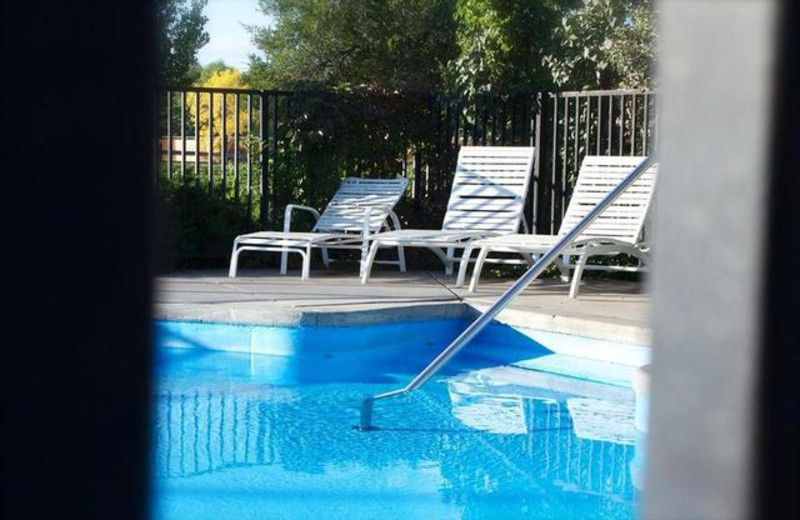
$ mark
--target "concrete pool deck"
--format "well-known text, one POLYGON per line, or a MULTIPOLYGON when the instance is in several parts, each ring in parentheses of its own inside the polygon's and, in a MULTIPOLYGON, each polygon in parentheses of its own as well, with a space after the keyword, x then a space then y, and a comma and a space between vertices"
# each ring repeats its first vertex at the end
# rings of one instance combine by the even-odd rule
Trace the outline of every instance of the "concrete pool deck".
MULTIPOLYGON (((472 317, 493 303, 512 281, 486 280, 474 295, 454 287, 454 278, 445 276, 441 271, 417 271, 404 274, 388 271, 375 272, 369 284, 361 284, 354 272, 316 270, 309 281, 301 282, 295 272, 283 277, 273 270, 244 270, 233 280, 222 270, 187 271, 160 276, 156 281, 154 314, 157 319, 189 320, 274 325, 331 326, 364 324, 403 320, 472 317)), ((557 280, 538 280, 527 289, 499 316, 498 321, 511 325, 639 345, 650 345, 649 315, 650 300, 641 283, 615 280, 585 280, 577 300, 568 299, 568 285, 557 280)))

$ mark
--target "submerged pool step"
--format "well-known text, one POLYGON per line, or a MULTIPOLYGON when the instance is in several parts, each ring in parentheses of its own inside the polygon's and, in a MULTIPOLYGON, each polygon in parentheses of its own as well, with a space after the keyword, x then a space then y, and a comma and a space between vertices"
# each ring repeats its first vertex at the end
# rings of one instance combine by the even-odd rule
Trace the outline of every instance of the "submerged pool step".
POLYGON ((577 437, 582 439, 632 445, 635 441, 636 434, 634 424, 635 407, 634 394, 631 389, 560 375, 508 366, 503 366, 472 371, 445 379, 454 416, 463 423, 473 428, 494 433, 528 433, 536 428, 552 428, 552 423, 534 425, 528 418, 531 407, 538 407, 533 402, 547 404, 561 411, 556 427, 569 426, 577 437))
POLYGON ((638 367, 561 354, 551 354, 532 359, 513 362, 512 366, 534 371, 557 374, 577 379, 596 382, 631 389, 633 378, 638 367))
POLYGON ((543 399, 557 399, 566 395, 612 400, 633 400, 634 395, 630 387, 609 384, 604 382, 555 373, 512 366, 500 366, 471 371, 444 379, 449 386, 464 392, 479 392, 484 394, 505 395, 543 399))

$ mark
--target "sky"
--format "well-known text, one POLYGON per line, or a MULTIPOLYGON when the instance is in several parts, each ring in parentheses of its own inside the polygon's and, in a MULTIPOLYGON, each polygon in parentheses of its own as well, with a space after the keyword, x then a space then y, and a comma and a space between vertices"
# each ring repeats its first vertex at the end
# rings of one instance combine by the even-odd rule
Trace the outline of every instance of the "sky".
POLYGON ((270 18, 259 11, 257 0, 209 0, 205 12, 208 19, 206 28, 211 40, 198 52, 198 61, 202 66, 214 61, 222 60, 227 64, 242 70, 246 69, 248 64, 248 55, 256 50, 251 41, 250 35, 242 24, 266 26, 270 24, 270 18))

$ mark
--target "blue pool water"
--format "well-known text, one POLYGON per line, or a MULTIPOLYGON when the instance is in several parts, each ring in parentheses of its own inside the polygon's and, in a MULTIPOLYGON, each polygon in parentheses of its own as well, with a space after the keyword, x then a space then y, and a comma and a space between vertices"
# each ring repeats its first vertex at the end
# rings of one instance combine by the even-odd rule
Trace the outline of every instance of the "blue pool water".
POLYGON ((373 432, 355 431, 361 398, 406 383, 466 324, 457 320, 380 327, 342 328, 333 330, 212 327, 189 324, 161 324, 157 354, 157 384, 154 411, 154 519, 400 519, 633 518, 637 496, 631 478, 634 457, 633 396, 628 387, 598 383, 599 378, 575 377, 523 367, 538 360, 558 360, 545 348, 505 328, 494 327, 461 353, 441 375, 416 394, 376 405, 373 432), (267 336, 267 346, 281 344, 280 353, 264 354, 264 345, 252 339, 267 336))

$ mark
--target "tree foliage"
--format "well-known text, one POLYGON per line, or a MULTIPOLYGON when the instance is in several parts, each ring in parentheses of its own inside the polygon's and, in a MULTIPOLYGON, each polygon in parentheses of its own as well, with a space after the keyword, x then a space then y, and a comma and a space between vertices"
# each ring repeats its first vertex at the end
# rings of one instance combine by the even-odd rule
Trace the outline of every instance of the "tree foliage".
POLYGON ((458 0, 455 16, 457 22, 456 37, 459 50, 458 56, 449 63, 447 73, 448 84, 467 94, 483 92, 507 92, 528 88, 546 89, 553 84, 550 75, 543 63, 543 58, 554 51, 554 43, 549 36, 560 17, 560 9, 574 3, 551 0, 458 0))
POLYGON ((274 26, 265 28, 251 27, 255 43, 262 54, 251 58, 250 82, 269 88, 285 88, 309 84, 322 87, 365 86, 382 89, 433 90, 440 87, 442 67, 457 53, 454 37, 454 16, 455 0, 260 0, 261 9, 275 20, 274 26))
POLYGON ((651 0, 583 0, 578 8, 567 11, 554 31, 555 50, 545 58, 544 63, 550 70, 556 84, 562 88, 575 89, 598 88, 648 88, 653 86, 653 71, 656 43, 655 17, 651 0))
MULTIPOLYGON (((214 137, 213 142, 213 150, 218 153, 221 149, 222 125, 222 104, 224 98, 225 108, 225 134, 228 140, 228 152, 232 152, 232 149, 235 145, 233 137, 235 132, 236 119, 238 115, 240 132, 247 128, 247 112, 243 109, 244 101, 240 98, 241 105, 237 114, 236 109, 235 94, 214 95, 212 119, 214 137)), ((210 64, 201 70, 200 75, 201 80, 200 87, 211 88, 249 89, 249 87, 245 82, 240 71, 227 65, 221 60, 210 64)), ((209 111, 210 95, 201 93, 199 105, 200 110, 199 123, 200 147, 207 148, 209 125, 209 111)), ((189 109, 189 116, 194 119, 195 94, 190 92, 187 96, 187 105, 189 109)))
POLYGON ((251 58, 250 83, 268 88, 292 88, 303 85, 338 88, 360 86, 389 90, 454 90, 470 96, 482 92, 507 93, 529 89, 647 87, 652 83, 652 65, 656 46, 652 0, 260 0, 261 9, 275 20, 273 27, 250 27, 259 53, 251 58))
MULTIPOLYGON (((233 67, 228 65, 222 60, 216 60, 207 64, 207 65, 198 67, 197 78, 195 84, 199 86, 209 86, 207 84, 216 73, 229 70, 237 70, 233 67)), ((240 75, 240 81, 242 81, 240 75)))
POLYGON ((203 12, 208 0, 158 0, 158 7, 156 15, 158 30, 158 46, 160 65, 160 80, 162 84, 173 85, 189 85, 195 82, 198 74, 197 53, 209 40, 209 36, 205 29, 207 19, 203 12))

